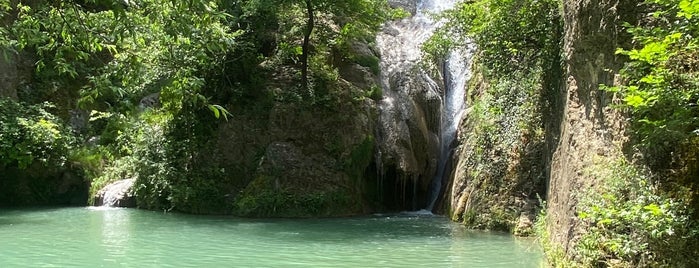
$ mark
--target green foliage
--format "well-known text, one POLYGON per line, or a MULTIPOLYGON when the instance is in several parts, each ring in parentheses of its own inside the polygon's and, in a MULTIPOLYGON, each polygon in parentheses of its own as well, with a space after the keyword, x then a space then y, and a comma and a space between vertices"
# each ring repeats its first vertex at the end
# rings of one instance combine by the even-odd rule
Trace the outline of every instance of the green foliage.
POLYGON ((540 1, 490 0, 463 1, 439 17, 446 22, 423 46, 423 51, 432 64, 441 62, 453 48, 475 44, 477 50, 472 63, 473 76, 469 82, 467 105, 471 109, 466 118, 465 126, 471 134, 461 138, 461 145, 470 149, 466 151, 469 184, 478 189, 468 199, 473 208, 453 217, 463 220, 466 225, 473 227, 525 232, 524 230, 514 230, 521 208, 507 198, 496 200, 491 196, 532 197, 541 193, 545 182, 542 175, 545 171, 540 163, 545 150, 545 117, 550 112, 552 100, 558 97, 561 68, 562 22, 560 11, 561 1, 551 0, 540 1))
POLYGON ((396 7, 398 8, 391 9, 389 12, 389 16, 388 17, 392 20, 398 20, 410 17, 411 15, 411 13, 404 9, 400 7, 396 7))
POLYGON ((628 56, 629 60, 622 73, 624 84, 608 89, 620 93, 624 101, 622 105, 630 111, 633 118, 632 125, 641 147, 651 154, 666 159, 673 150, 684 142, 697 135, 699 128, 697 99, 699 99, 699 43, 696 38, 699 34, 699 12, 697 8, 698 2, 694 0, 652 0, 644 2, 651 11, 648 17, 639 25, 625 25, 633 38, 633 49, 619 49, 616 53, 628 56))
POLYGON ((344 162, 344 169, 347 174, 354 179, 361 179, 364 172, 371 162, 373 158, 374 150, 374 146, 375 142, 373 136, 368 136, 352 150, 349 156, 344 162))
MULTIPOLYGON (((113 176, 106 176, 103 174, 112 174, 113 172, 109 170, 114 168, 109 165, 115 159, 111 152, 108 148, 101 146, 81 146, 70 151, 70 160, 79 165, 85 179, 90 182, 90 197, 94 196, 94 194, 109 183, 127 177, 113 176)), ((123 159, 118 159, 119 161, 123 159)))
POLYGON ((597 164, 591 167, 589 172, 601 182, 600 188, 583 194, 577 209, 578 216, 588 228, 575 247, 582 265, 595 266, 602 263, 633 267, 691 267, 696 266, 696 259, 687 259, 687 254, 691 254, 692 246, 699 236, 699 226, 689 218, 689 210, 684 204, 661 193, 645 172, 622 160, 616 162, 597 164))
POLYGON ((338 215, 337 209, 344 209, 353 207, 351 198, 343 191, 329 192, 314 192, 298 193, 285 189, 276 189, 273 177, 264 176, 256 179, 237 197, 233 211, 235 215, 254 217, 305 217, 338 215))
POLYGON ((29 105, 6 99, 0 99, 0 166, 16 166, 22 169, 37 161, 45 165, 58 166, 64 165, 69 156, 69 150, 73 147, 74 139, 70 132, 57 117, 47 111, 51 106, 46 103, 39 105, 29 105))
POLYGON ((699 33, 699 0, 651 0, 643 2, 649 13, 636 25, 627 24, 626 28, 632 37, 632 47, 625 49, 617 49, 617 54, 628 56, 628 61, 622 70, 621 84, 606 89, 620 96, 623 101, 620 107, 629 112, 632 134, 635 139, 634 149, 639 149, 654 172, 654 177, 630 167, 626 163, 612 176, 612 181, 608 183, 611 193, 603 196, 600 206, 590 206, 585 216, 593 226, 592 231, 580 242, 587 262, 615 258, 632 265, 692 267, 697 266, 696 258, 686 258, 697 255, 696 248, 697 234, 696 211, 688 211, 686 205, 696 209, 697 198, 696 161, 696 140, 699 133, 698 109, 699 91, 699 44, 696 38, 699 33), (594 240, 602 241, 595 245, 594 240))
POLYGON ((457 5, 453 10, 445 12, 442 16, 447 19, 446 25, 440 28, 435 36, 430 39, 425 45, 424 50, 435 59, 443 58, 450 47, 462 45, 472 42, 476 44, 485 71, 492 75, 501 75, 506 76, 511 72, 539 64, 548 64, 540 62, 554 59, 559 52, 560 36, 562 26, 559 11, 560 1, 554 0, 535 1, 497 0, 477 0, 475 1, 466 1, 457 5))
MULTIPOLYGON (((335 67, 331 64, 337 56, 350 58, 354 55, 348 53, 353 42, 372 40, 380 26, 389 17, 389 9, 386 0, 343 0, 339 1, 317 0, 260 0, 247 2, 243 4, 244 13, 262 15, 259 11, 266 10, 263 16, 269 21, 273 21, 279 23, 279 28, 275 29, 278 37, 276 49, 278 61, 283 64, 302 65, 307 64, 310 75, 308 88, 301 89, 301 94, 306 98, 314 96, 309 91, 323 91, 326 82, 337 78, 335 67), (310 29, 311 34, 307 43, 301 41, 310 29), (312 14, 313 21, 309 21, 309 14, 312 14), (304 51, 304 47, 308 47, 308 52, 304 51), (338 50, 341 55, 334 55, 338 50)), ((366 62, 369 66, 373 66, 371 62, 366 62)), ((314 94, 322 97, 326 94, 314 94)))
POLYGON ((367 93, 367 97, 375 101, 380 101, 383 96, 383 92, 382 87, 377 85, 373 85, 369 90, 367 93))
POLYGON ((371 55, 363 55, 355 57, 354 61, 361 66, 369 68, 373 74, 378 75, 380 71, 380 65, 379 67, 380 60, 378 57, 371 55))
POLYGON ((120 112, 127 112, 134 108, 138 97, 160 90, 165 109, 175 112, 182 106, 182 102, 191 102, 207 104, 207 99, 202 96, 200 90, 211 68, 224 61, 227 52, 233 49, 238 32, 225 27, 228 15, 220 11, 216 1, 179 2, 164 0, 144 0, 137 3, 129 3, 105 1, 95 5, 104 5, 97 9, 88 9, 73 1, 61 1, 51 4, 25 5, 21 3, 9 6, 12 12, 17 12, 17 17, 7 29, 7 37, 11 40, 5 48, 11 51, 35 51, 38 58, 35 79, 39 89, 24 97, 35 100, 48 98, 55 93, 64 94, 67 90, 69 96, 81 96, 79 106, 103 111, 109 109, 120 112))
MULTIPOLYGON (((275 94, 266 89, 271 75, 281 73, 285 89, 295 90, 293 74, 288 66, 297 64, 303 51, 300 41, 304 34, 306 19, 306 2, 312 2, 316 19, 307 57, 312 80, 309 89, 297 96, 312 96, 309 105, 329 105, 339 93, 329 93, 330 84, 340 76, 332 63, 337 61, 337 51, 355 41, 370 41, 387 15, 387 2, 378 0, 308 1, 275 0, 193 1, 152 0, 123 1, 18 1, 0 0, 0 50, 8 59, 37 62, 29 87, 19 88, 18 97, 28 103, 40 103, 46 100, 56 104, 56 108, 33 120, 16 120, 19 109, 0 115, 17 124, 3 124, 2 150, 2 160, 25 166, 36 159, 62 163, 67 158, 82 169, 92 185, 92 193, 113 180, 137 177, 136 191, 139 207, 201 213, 229 213, 233 195, 249 180, 224 169, 216 153, 218 119, 229 120, 231 103, 265 108, 255 113, 267 113, 275 94), (80 132, 80 139, 89 142, 68 153, 69 148, 61 147, 64 131, 57 117, 68 118, 68 111, 77 109, 90 114, 86 130, 80 132), (158 92, 159 106, 146 109, 138 105, 142 97, 158 92), (4 138, 6 133, 22 138, 20 146, 4 138), (48 156, 38 155, 45 151, 57 154, 48 156)), ((378 73, 378 57, 361 59, 362 63, 378 73)), ((332 200, 336 197, 320 195, 299 203, 313 207, 317 200, 332 200)))
POLYGON ((211 138, 217 122, 205 119, 211 116, 208 108, 197 106, 191 106, 183 109, 172 118, 166 118, 161 122, 147 123, 141 123, 137 127, 138 133, 133 145, 135 149, 133 153, 136 163, 135 169, 137 180, 136 196, 138 205, 142 207, 152 209, 175 210, 192 213, 223 213, 228 209, 224 199, 225 183, 231 183, 224 178, 224 170, 218 166, 216 156, 212 154, 216 140, 211 138))
POLYGON ((541 209, 538 214, 534 225, 534 231, 542 247, 548 263, 549 267, 571 268, 580 266, 571 262, 567 259, 561 246, 552 243, 547 223, 546 202, 541 200, 541 209))

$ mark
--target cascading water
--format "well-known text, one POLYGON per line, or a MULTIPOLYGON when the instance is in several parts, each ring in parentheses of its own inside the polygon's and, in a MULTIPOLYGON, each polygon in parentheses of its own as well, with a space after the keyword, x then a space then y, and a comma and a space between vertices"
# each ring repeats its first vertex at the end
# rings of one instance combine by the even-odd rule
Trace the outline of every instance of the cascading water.
POLYGON ((445 92, 443 100, 443 109, 441 114, 440 139, 440 150, 436 174, 432 181, 430 196, 430 201, 425 209, 431 211, 434 207, 439 196, 445 176, 448 171, 447 169, 452 153, 452 144, 456 137, 459 122, 465 109, 464 98, 465 94, 466 82, 470 77, 469 63, 471 51, 456 50, 451 52, 447 59, 443 70, 444 76, 445 92))
MULTIPOLYGON (((443 178, 449 173, 448 166, 452 144, 456 137, 458 124, 464 111, 465 84, 470 76, 469 65, 471 50, 453 50, 441 66, 442 81, 436 81, 419 65, 422 58, 421 46, 442 23, 433 19, 432 15, 452 7, 461 0, 418 0, 415 15, 409 18, 387 24, 382 33, 377 36, 377 42, 381 55, 381 80, 384 91, 384 97, 380 105, 379 130, 377 135, 381 144, 377 151, 376 160, 379 176, 384 176, 384 161, 390 162, 404 177, 396 178, 394 183, 402 182, 402 187, 395 187, 401 190, 403 199, 408 195, 405 191, 411 191, 412 209, 424 208, 432 211, 439 196, 443 178), (426 193, 421 194, 424 207, 418 207, 416 203, 419 186, 429 187, 426 193), (406 189, 406 180, 411 180, 412 189, 406 189), (423 183, 434 175, 428 184, 423 183)), ((379 182, 379 189, 384 187, 382 178, 379 182)))
POLYGON ((135 183, 135 179, 123 179, 125 180, 120 180, 108 185, 99 191, 95 199, 95 205, 99 206, 108 207, 131 207, 135 206, 135 201, 132 195, 130 194, 135 183))

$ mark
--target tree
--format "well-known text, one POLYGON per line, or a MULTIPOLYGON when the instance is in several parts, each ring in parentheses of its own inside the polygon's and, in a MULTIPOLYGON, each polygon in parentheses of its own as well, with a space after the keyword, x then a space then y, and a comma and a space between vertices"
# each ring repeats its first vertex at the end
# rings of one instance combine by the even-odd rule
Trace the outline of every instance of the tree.
POLYGON ((302 80, 301 85, 303 89, 308 89, 308 58, 310 42, 310 38, 314 28, 315 24, 314 6, 313 5, 312 0, 304 0, 306 8, 307 18, 306 28, 304 32, 304 36, 302 48, 301 62, 302 62, 301 72, 302 80))
POLYGON ((309 88, 309 60, 313 53, 312 48, 312 43, 314 36, 319 37, 314 31, 319 27, 323 28, 322 34, 326 35, 321 38, 324 42, 323 46, 339 45, 349 40, 373 35, 387 17, 388 5, 385 0, 261 0, 259 1, 248 1, 248 11, 273 9, 278 16, 288 16, 295 13, 291 10, 302 10, 305 21, 299 59, 301 66, 301 86, 304 90, 309 88), (325 17, 321 20, 317 19, 319 14, 325 17))

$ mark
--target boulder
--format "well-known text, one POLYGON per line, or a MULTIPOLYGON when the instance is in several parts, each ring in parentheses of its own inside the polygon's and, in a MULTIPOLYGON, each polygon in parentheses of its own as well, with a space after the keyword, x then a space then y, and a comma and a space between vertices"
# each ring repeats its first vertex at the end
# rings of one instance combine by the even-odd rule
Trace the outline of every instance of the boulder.
POLYGON ((94 206, 120 207, 136 207, 136 202, 135 197, 133 193, 133 188, 136 178, 126 179, 117 181, 110 184, 98 191, 94 198, 94 206))

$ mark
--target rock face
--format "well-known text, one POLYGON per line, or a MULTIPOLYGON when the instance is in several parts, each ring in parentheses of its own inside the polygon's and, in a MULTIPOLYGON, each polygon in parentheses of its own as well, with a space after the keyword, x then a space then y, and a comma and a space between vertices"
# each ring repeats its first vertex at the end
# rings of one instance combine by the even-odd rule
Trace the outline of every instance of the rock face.
POLYGON ((411 13, 411 14, 415 14, 418 0, 389 0, 388 2, 391 7, 395 8, 399 7, 411 13))
MULTIPOLYGON (((611 161, 623 155, 621 149, 624 142, 624 118, 609 105, 614 101, 611 95, 599 88, 599 84, 614 85, 616 76, 622 63, 615 53, 616 48, 621 46, 619 35, 624 33, 622 22, 634 21, 633 14, 637 14, 635 1, 581 0, 565 0, 563 11, 563 65, 560 79, 553 72, 551 79, 560 80, 560 89, 553 87, 539 93, 545 98, 532 101, 530 107, 538 107, 523 113, 516 112, 526 109, 518 95, 526 90, 511 90, 519 85, 508 85, 510 92, 496 97, 506 101, 510 110, 499 112, 506 115, 495 119, 483 117, 483 112, 468 114, 462 124, 459 137, 460 144, 450 195, 451 205, 448 209, 452 219, 480 228, 509 230, 519 234, 528 234, 538 206, 537 195, 547 201, 549 231, 553 244, 562 245, 567 255, 574 257, 569 250, 580 234, 577 225, 576 207, 579 193, 597 185, 596 178, 584 171, 596 161, 611 161)), ((489 86, 485 78, 476 77, 471 86, 469 98, 480 98, 489 86)), ((531 96, 525 96, 524 100, 532 100, 531 96)))
POLYGON ((380 153, 378 158, 381 163, 381 173, 388 174, 386 187, 396 187, 407 188, 407 193, 399 189, 391 190, 399 195, 395 197, 402 200, 407 200, 405 204, 396 204, 397 208, 414 210, 424 208, 430 183, 436 171, 439 154, 439 137, 440 115, 442 105, 439 86, 415 65, 404 71, 396 72, 389 78, 388 87, 384 94, 379 121, 380 126, 378 136, 380 153), (413 207, 413 202, 420 203, 418 207, 413 207))
POLYGON ((526 107, 536 107, 542 105, 537 95, 522 92, 541 92, 542 88, 524 90, 520 85, 498 85, 498 88, 508 88, 497 95, 492 95, 492 90, 485 90, 496 86, 488 83, 480 73, 471 80, 470 97, 479 101, 469 101, 469 106, 477 106, 468 110, 459 128, 459 146, 455 153, 456 162, 452 175, 453 179, 446 191, 448 201, 443 209, 454 221, 461 222, 473 228, 509 231, 519 235, 531 234, 531 223, 535 218, 537 210, 537 196, 545 197, 546 147, 543 132, 541 111, 526 107), (494 114, 487 111, 499 109, 497 105, 487 101, 494 99, 506 100, 508 110, 494 114), (512 96, 518 96, 516 101, 512 101, 512 96))
POLYGON ((32 60, 28 53, 20 53, 19 55, 9 52, 7 58, 0 56, 0 98, 5 97, 17 100, 18 98, 18 89, 30 83, 34 69, 32 60))
POLYGON ((117 181, 106 186, 102 189, 98 191, 94 198, 94 206, 120 207, 136 207, 136 201, 133 195, 133 187, 136 179, 125 179, 117 181))
MULTIPOLYGON (((377 197, 365 195, 375 191, 371 188, 375 176, 365 176, 365 171, 369 170, 374 150, 374 134, 377 111, 375 101, 365 96, 371 85, 376 85, 376 76, 357 64, 348 61, 338 63, 340 76, 339 80, 328 85, 328 92, 321 93, 326 103, 312 104, 302 101, 283 101, 275 100, 262 104, 258 102, 251 106, 241 106, 231 112, 228 122, 219 126, 215 151, 206 153, 216 156, 210 161, 216 161, 226 175, 227 201, 232 204, 231 213, 242 216, 261 217, 294 217, 355 215, 371 211, 377 197), (352 76, 352 70, 362 70, 361 74, 352 76)), ((279 95, 288 94, 288 84, 295 81, 282 75, 274 74, 266 90, 279 95)), ((354 55, 366 57, 376 57, 370 49, 362 49, 354 55)))
POLYGON ((623 33, 622 22, 634 20, 627 15, 635 13, 636 1, 624 0, 620 1, 598 0, 565 0, 564 5, 565 32, 564 49, 566 67, 565 88, 565 102, 559 142, 551 163, 551 172, 548 188, 548 229, 554 244, 561 245, 566 254, 570 256, 575 253, 569 251, 579 233, 575 226, 577 219, 575 213, 578 200, 576 194, 597 184, 596 179, 584 171, 596 157, 599 161, 616 159, 621 156, 621 145, 624 141, 624 120, 618 112, 610 107, 613 97, 598 88, 600 84, 615 85, 615 76, 621 65, 621 61, 614 53, 617 47, 621 46, 618 36, 623 33))
POLYGON ((0 174, 2 174, 2 179, 0 179, 0 206, 11 205, 9 206, 46 205, 86 205, 88 198, 89 184, 73 170, 63 167, 47 167, 36 161, 26 169, 20 169, 16 167, 4 167, 0 166, 0 174))

